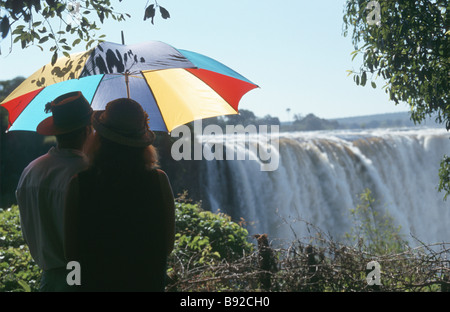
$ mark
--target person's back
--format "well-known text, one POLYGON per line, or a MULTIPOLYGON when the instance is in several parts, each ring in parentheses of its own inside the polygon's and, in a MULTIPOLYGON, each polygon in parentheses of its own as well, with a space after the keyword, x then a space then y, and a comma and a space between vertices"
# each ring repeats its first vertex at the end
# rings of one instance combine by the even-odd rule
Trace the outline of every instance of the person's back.
POLYGON ((40 291, 65 291, 69 290, 66 280, 66 265, 63 242, 64 207, 66 194, 70 180, 77 173, 87 168, 88 160, 82 151, 84 144, 91 133, 90 120, 92 110, 89 103, 80 92, 72 92, 63 95, 48 103, 45 108, 46 112, 52 112, 52 116, 45 119, 38 125, 36 130, 39 134, 57 136, 57 147, 52 147, 48 153, 31 162, 23 171, 16 190, 16 195, 20 213, 20 218, 23 236, 30 250, 31 255, 39 267, 43 270, 40 287, 40 291))
POLYGON ((91 121, 96 132, 90 148, 91 165, 89 169, 80 173, 71 180, 66 201, 65 220, 65 252, 67 261, 79 261, 81 270, 81 284, 77 289, 83 291, 164 291, 167 258, 173 248, 175 232, 174 199, 168 178, 164 172, 156 168, 157 154, 152 144, 156 136, 148 127, 148 116, 137 102, 130 99, 118 99, 107 104, 105 112, 95 112, 91 121))
POLYGON ((23 236, 36 263, 44 270, 48 270, 66 266, 63 245, 63 210, 66 191, 71 177, 88 167, 87 158, 80 151, 52 147, 48 153, 31 162, 24 170, 19 181, 16 192, 20 213, 23 236))
POLYGON ((79 207, 80 249, 80 260, 82 276, 81 290, 86 291, 164 291, 164 285, 167 241, 163 211, 164 206, 158 171, 154 170, 131 176, 99 175, 95 168, 78 174, 79 188, 79 207))

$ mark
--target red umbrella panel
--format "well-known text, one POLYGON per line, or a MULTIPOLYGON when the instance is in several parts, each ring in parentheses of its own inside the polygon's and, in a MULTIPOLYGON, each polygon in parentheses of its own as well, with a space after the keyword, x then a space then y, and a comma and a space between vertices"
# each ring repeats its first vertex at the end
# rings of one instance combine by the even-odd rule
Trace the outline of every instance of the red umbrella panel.
POLYGON ((37 124, 48 116, 44 111, 45 104, 62 94, 73 91, 81 91, 91 104, 93 110, 103 110, 108 102, 116 98, 129 97, 140 103, 149 115, 151 129, 155 131, 171 131, 178 126, 194 120, 229 114, 237 114, 240 100, 248 92, 258 86, 227 66, 207 56, 194 52, 178 49, 157 40, 134 45, 123 45, 107 42, 102 43, 91 50, 58 59, 53 66, 49 64, 41 68, 28 78, 0 104, 9 111, 9 131, 16 130, 35 131, 37 124))

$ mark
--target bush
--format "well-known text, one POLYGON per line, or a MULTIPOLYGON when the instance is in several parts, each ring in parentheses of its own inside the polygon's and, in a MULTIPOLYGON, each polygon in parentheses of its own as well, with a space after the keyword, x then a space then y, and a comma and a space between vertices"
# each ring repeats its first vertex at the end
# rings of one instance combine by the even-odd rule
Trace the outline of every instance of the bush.
POLYGON ((185 242, 191 242, 191 247, 195 250, 201 250, 194 241, 198 244, 210 244, 212 253, 219 258, 231 261, 239 258, 252 251, 253 245, 247 241, 248 237, 248 232, 242 225, 232 221, 230 216, 220 212, 216 213, 202 210, 199 204, 182 203, 176 202, 176 227, 177 247, 182 249, 186 246, 185 242))
POLYGON ((181 198, 177 200, 175 213, 176 217, 176 239, 174 249, 169 259, 169 264, 168 275, 170 279, 170 283, 169 289, 173 291, 178 290, 176 285, 178 281, 186 279, 187 275, 194 271, 205 272, 204 268, 212 266, 221 262, 232 262, 252 252, 253 246, 248 240, 248 232, 242 225, 232 221, 228 215, 221 213, 213 213, 209 211, 202 210, 199 203, 194 204, 181 198))
POLYGON ((11 291, 37 291, 39 287, 41 271, 33 260, 23 239, 20 225, 19 212, 18 206, 14 206, 5 210, 0 210, 0 292, 11 291))
MULTIPOLYGON (((172 279, 186 271, 223 261, 233 261, 252 251, 253 245, 247 241, 248 233, 242 226, 232 221, 229 216, 222 213, 212 213, 201 209, 198 204, 192 204, 180 199, 176 204, 176 238, 174 250, 169 259, 168 272, 172 279)), ((28 248, 23 239, 21 230, 18 206, 14 206, 5 210, 0 210, 0 291, 37 291, 39 287, 41 271, 31 257, 28 248)))
MULTIPOLYGON (((307 291, 359 292, 364 291, 450 291, 450 268, 448 259, 450 252, 450 244, 428 245, 411 248, 406 244, 389 216, 375 214, 371 209, 374 200, 370 192, 366 191, 360 196, 361 202, 354 211, 354 217, 359 222, 349 236, 356 244, 351 245, 334 241, 325 233, 311 224, 307 223, 311 236, 293 241, 288 248, 273 249, 268 242, 263 249, 259 244, 265 235, 259 235, 257 251, 248 240, 248 233, 242 225, 233 221, 226 214, 203 211, 199 205, 181 200, 176 200, 176 235, 175 248, 168 260, 168 291, 257 291, 261 290, 290 292, 307 291), (367 263, 377 261, 381 268, 381 285, 369 285, 367 263), (273 261, 269 268, 265 263, 264 259, 273 261)), ((23 241, 20 228, 18 207, 14 206, 6 210, 0 210, 0 291, 37 291, 39 283, 40 271, 31 258, 28 249, 23 241)))
POLYGON ((373 255, 382 255, 395 253, 399 253, 406 250, 408 243, 401 234, 401 227, 395 225, 393 218, 386 212, 383 214, 375 208, 375 200, 370 189, 366 189, 359 196, 360 202, 355 209, 350 209, 351 216, 353 217, 353 226, 350 232, 346 234, 346 238, 352 243, 356 243, 366 252, 373 255))

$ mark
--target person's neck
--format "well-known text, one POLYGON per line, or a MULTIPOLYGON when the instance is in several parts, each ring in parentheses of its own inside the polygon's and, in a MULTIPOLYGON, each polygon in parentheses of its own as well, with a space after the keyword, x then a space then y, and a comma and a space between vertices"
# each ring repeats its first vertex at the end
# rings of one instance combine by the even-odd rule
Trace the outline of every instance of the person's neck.
POLYGON ((81 151, 83 150, 83 145, 79 144, 72 144, 62 143, 58 143, 57 146, 60 149, 71 149, 81 151))

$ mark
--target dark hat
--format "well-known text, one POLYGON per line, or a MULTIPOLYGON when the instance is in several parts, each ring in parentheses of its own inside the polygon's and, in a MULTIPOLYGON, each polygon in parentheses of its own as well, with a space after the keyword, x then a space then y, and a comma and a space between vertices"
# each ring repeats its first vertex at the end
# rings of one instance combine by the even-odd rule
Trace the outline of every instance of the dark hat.
POLYGON ((92 124, 95 130, 103 137, 119 144, 135 147, 144 147, 152 144, 155 138, 154 132, 149 129, 148 120, 148 116, 140 104, 133 100, 128 98, 122 98, 111 101, 107 105, 105 111, 95 111, 92 117, 92 124))
POLYGON ((93 111, 89 103, 80 91, 75 91, 60 96, 51 102, 46 104, 46 108, 52 112, 52 116, 45 119, 37 126, 36 130, 39 134, 46 135, 58 135, 68 133, 88 125, 90 125, 91 116, 93 111))

